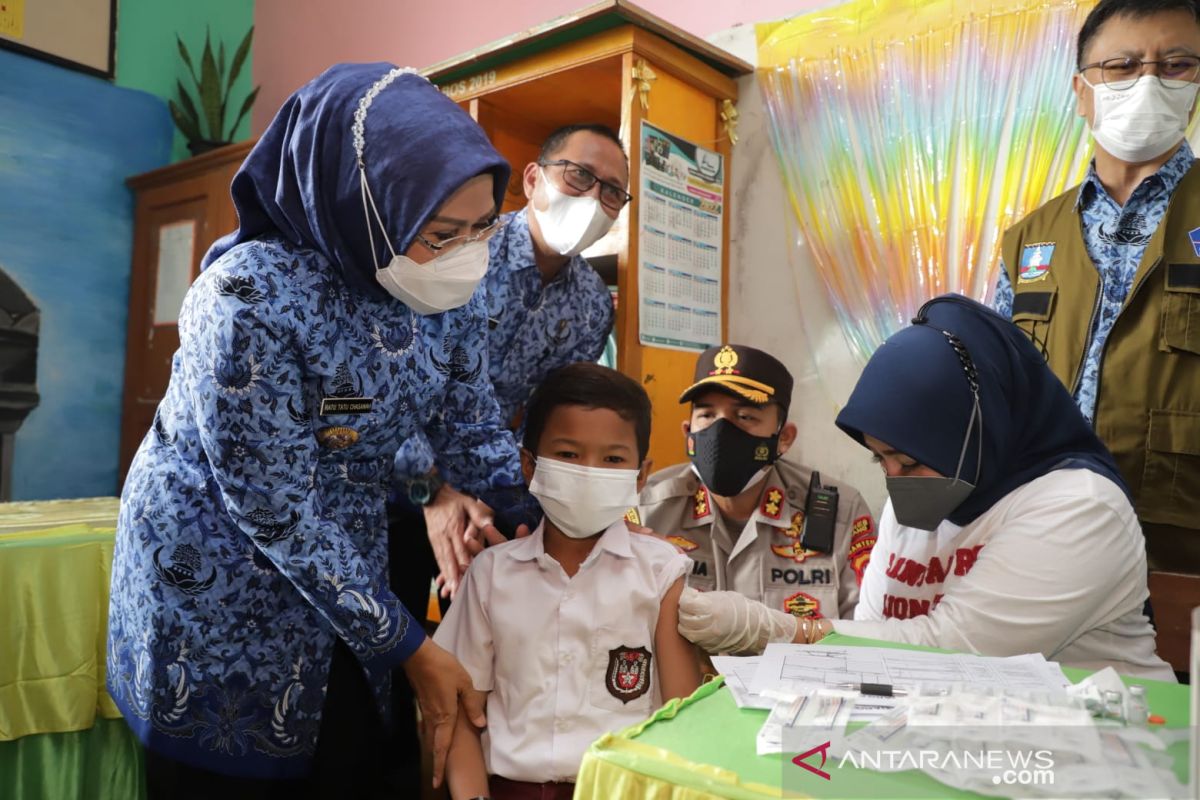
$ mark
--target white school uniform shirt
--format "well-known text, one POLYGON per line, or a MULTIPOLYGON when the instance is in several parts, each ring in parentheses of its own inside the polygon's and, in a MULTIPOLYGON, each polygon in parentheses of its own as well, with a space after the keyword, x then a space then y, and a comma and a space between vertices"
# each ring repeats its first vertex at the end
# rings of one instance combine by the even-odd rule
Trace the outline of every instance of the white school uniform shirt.
POLYGON ((486 729, 481 740, 488 774, 528 782, 574 781, 584 751, 601 735, 645 720, 661 703, 654 639, 661 601, 667 590, 690 569, 691 561, 668 543, 648 535, 630 534, 622 519, 606 529, 574 577, 568 577, 559 563, 545 552, 541 525, 531 536, 488 548, 473 560, 457 595, 433 639, 453 653, 468 671, 476 689, 488 692, 486 729))
POLYGON ((1154 632, 1142 609, 1148 594, 1144 538, 1130 501, 1114 482, 1090 470, 1055 470, 1014 489, 966 527, 945 521, 933 532, 899 525, 889 499, 879 520, 879 535, 863 580, 854 619, 832 621, 838 633, 1001 656, 1037 652, 1066 666, 1097 670, 1109 666, 1124 674, 1175 682, 1171 668, 1155 654, 1154 632))

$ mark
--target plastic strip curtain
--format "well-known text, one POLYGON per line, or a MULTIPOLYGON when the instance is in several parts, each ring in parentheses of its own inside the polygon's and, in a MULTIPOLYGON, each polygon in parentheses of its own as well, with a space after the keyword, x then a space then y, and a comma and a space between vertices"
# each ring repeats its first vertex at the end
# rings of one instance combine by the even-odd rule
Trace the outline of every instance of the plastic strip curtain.
POLYGON ((864 361, 887 336, 904 326, 926 299, 950 290, 983 300, 989 295, 998 270, 1000 237, 1006 228, 1083 177, 1090 157, 1090 139, 1071 90, 1075 36, 1093 2, 911 2, 860 1, 759 28, 759 81, 768 110, 770 134, 801 239, 796 245, 808 249, 853 352, 864 361))

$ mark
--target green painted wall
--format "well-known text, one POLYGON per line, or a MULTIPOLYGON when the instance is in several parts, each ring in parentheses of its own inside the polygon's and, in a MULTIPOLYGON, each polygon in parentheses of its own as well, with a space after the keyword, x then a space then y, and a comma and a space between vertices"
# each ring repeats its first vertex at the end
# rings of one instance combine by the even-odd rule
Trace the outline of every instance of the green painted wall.
MULTIPOLYGON (((207 27, 215 49, 221 41, 225 43, 227 61, 231 61, 235 50, 254 20, 254 1, 247 0, 118 0, 118 11, 115 82, 119 86, 144 90, 165 100, 176 99, 176 81, 181 79, 196 99, 194 88, 178 53, 176 34, 184 41, 198 70, 207 27)), ((226 125, 231 124, 243 100, 252 89, 253 46, 231 93, 226 125)), ((185 138, 176 129, 171 161, 190 157, 185 138)), ((250 114, 247 114, 234 135, 234 141, 244 140, 250 136, 250 114)))

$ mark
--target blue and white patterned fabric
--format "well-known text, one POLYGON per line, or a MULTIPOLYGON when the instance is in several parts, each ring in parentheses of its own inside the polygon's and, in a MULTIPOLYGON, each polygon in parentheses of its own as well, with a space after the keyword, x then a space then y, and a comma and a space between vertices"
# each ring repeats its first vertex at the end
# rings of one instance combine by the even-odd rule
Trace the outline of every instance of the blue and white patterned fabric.
MULTIPOLYGON (((329 244, 329 231, 360 248, 367 218, 353 213, 355 159, 352 147, 326 179, 337 182, 316 205, 296 201, 292 207, 315 224, 291 215, 292 230, 267 224, 253 237, 229 237, 215 248, 219 253, 188 292, 179 319, 180 343, 166 394, 131 466, 122 497, 113 565, 107 670, 109 691, 143 744, 169 757, 226 774, 278 778, 304 776, 316 743, 333 647, 338 637, 356 654, 385 714, 390 670, 418 649, 426 635, 388 586, 385 499, 398 446, 419 431, 431 444, 441 471, 458 486, 520 485, 516 443, 503 427, 487 376, 486 313, 481 295, 454 311, 424 317, 366 283, 374 267, 329 244)), ((286 196, 309 177, 314 195, 322 194, 321 170, 309 162, 347 145, 355 104, 390 65, 357 65, 329 71, 290 99, 235 178, 234 197, 243 225, 254 218, 253 203, 269 204, 271 214, 287 216, 286 196), (326 149, 297 147, 296 132, 324 126, 326 149)), ((401 252, 431 211, 483 165, 495 169, 500 193, 508 171, 473 123, 424 80, 408 74, 378 95, 367 122, 367 139, 386 128, 387 115, 420 109, 433 137, 452 129, 463 134, 450 149, 465 156, 448 167, 450 153, 433 148, 425 155, 444 171, 415 188, 387 170, 382 153, 367 171, 373 183, 393 182, 380 212, 400 233, 401 252), (394 202, 407 192, 415 218, 394 202)))
MULTIPOLYGON (((496 393, 503 421, 510 423, 548 373, 562 366, 580 361, 594 362, 604 353, 615 316, 610 291, 596 272, 583 257, 572 257, 551 283, 544 285, 535 260, 526 208, 504 215, 503 226, 491 240, 489 268, 478 294, 484 294, 488 315, 489 374, 496 393)), ((407 442, 395 459, 397 480, 427 473, 432 465, 432 450, 417 438, 407 442)))
MULTIPOLYGON (((1093 163, 1079 189, 1075 207, 1082 212, 1082 226, 1086 249, 1102 279, 1102 297, 1098 317, 1095 322, 1075 400, 1089 423, 1094 419, 1101 359, 1104 344, 1127 297, 1146 247, 1163 217, 1172 194, 1193 163, 1194 156, 1186 138, 1181 147, 1155 174, 1143 180, 1122 208, 1105 190, 1096 173, 1093 163)), ((1002 263, 992 307, 1002 315, 1011 318, 1014 292, 1002 263)))
POLYGON ((489 270, 485 279, 488 326, 489 371, 503 418, 509 422, 528 401, 534 390, 553 369, 580 361, 595 362, 603 353, 615 317, 609 288, 583 257, 572 257, 551 283, 544 285, 535 261, 527 208, 506 215, 504 228, 490 242, 489 270))

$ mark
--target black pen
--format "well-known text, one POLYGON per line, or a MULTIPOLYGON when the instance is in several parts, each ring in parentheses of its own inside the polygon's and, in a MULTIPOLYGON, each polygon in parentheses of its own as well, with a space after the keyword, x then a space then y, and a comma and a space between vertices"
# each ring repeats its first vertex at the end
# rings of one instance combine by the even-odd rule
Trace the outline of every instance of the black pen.
POLYGON ((896 687, 890 684, 864 682, 862 683, 847 683, 833 684, 834 688, 854 690, 863 695, 886 697, 893 697, 906 696, 910 694, 908 690, 896 687))

